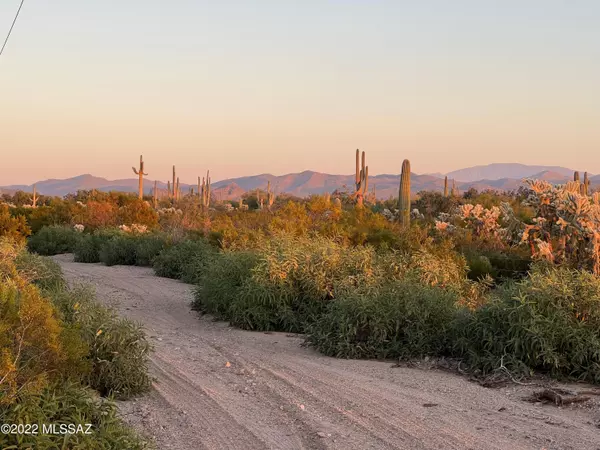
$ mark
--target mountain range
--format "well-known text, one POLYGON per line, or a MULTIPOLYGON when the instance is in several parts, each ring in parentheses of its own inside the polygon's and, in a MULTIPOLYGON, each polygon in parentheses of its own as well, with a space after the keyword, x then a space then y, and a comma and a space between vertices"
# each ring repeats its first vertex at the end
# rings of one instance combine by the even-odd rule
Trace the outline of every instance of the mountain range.
MULTIPOLYGON (((493 164, 462 169, 445 174, 411 174, 411 190, 413 194, 423 190, 444 190, 444 176, 448 176, 450 189, 454 179, 460 192, 473 188, 479 190, 489 189, 503 191, 516 190, 522 183, 522 178, 534 178, 543 179, 558 185, 573 179, 573 169, 551 166, 534 166, 508 163, 510 164, 493 164)), ((244 192, 256 189, 266 189, 269 180, 275 193, 286 193, 302 197, 327 192, 332 192, 338 189, 352 189, 354 184, 354 175, 335 175, 311 171, 280 175, 263 174, 227 179, 212 184, 212 190, 216 198, 222 200, 238 199, 244 192)), ((96 189, 102 191, 138 192, 138 178, 111 180, 87 174, 61 180, 51 179, 37 182, 36 187, 39 194, 62 196, 82 190, 96 189)), ((383 199, 398 195, 399 174, 382 174, 369 177, 370 190, 375 188, 377 197, 383 199)), ((13 185, 0 188, 0 193, 12 193, 18 190, 31 192, 34 185, 13 185)), ((155 180, 146 179, 144 184, 145 192, 151 193, 155 180)), ((600 175, 590 177, 591 186, 600 185, 600 175)), ((182 184, 181 189, 185 193, 197 185, 182 184)), ((156 182, 159 190, 166 190, 166 183, 156 182)))

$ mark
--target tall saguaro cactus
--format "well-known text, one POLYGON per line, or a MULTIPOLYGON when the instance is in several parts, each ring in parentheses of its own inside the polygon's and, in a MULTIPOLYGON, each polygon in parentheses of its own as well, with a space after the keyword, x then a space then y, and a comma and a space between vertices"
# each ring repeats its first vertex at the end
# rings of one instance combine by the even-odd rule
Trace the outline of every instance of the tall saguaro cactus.
POLYGON ((586 172, 584 172, 584 180, 582 185, 581 186, 581 194, 587 196, 589 192, 589 180, 588 173, 586 172))
POLYGON ((138 175, 139 177, 139 199, 143 199, 143 177, 149 175, 146 173, 144 173, 144 164, 143 157, 141 154, 140 157, 139 170, 134 167, 132 167, 134 173, 138 175))
POLYGON ((202 178, 202 184, 200 188, 201 190, 201 200, 203 208, 208 208, 210 205, 211 193, 211 189, 210 185, 211 185, 210 171, 207 170, 206 178, 202 178))
POLYGON ((175 165, 173 165, 172 174, 172 197, 175 202, 177 199, 178 185, 177 187, 176 180, 177 180, 176 175, 176 169, 175 165))
POLYGON ((157 182, 155 179, 154 183, 153 194, 153 205, 156 210, 158 207, 158 191, 157 182))
POLYGON ((360 153, 360 152, 357 148, 356 153, 355 186, 356 187, 355 192, 356 202, 359 207, 363 206, 365 194, 368 193, 368 166, 366 166, 366 156, 364 150, 362 153, 362 159, 360 153))
POLYGON ((444 197, 448 197, 448 178, 449 177, 445 176, 444 183, 444 197))
POLYGON ((399 203, 400 221, 403 226, 409 226, 410 222, 410 209, 411 205, 410 198, 410 190, 411 186, 410 181, 410 164, 409 160, 405 159, 402 165, 402 169, 400 181, 399 194, 399 203))
POLYGON ((452 182, 452 186, 451 195, 454 197, 458 197, 459 194, 458 189, 456 186, 456 182, 453 178, 452 182))
POLYGON ((270 210, 274 203, 275 197, 274 191, 273 193, 271 190, 271 183, 272 182, 268 181, 267 188, 267 202, 269 210, 270 210))
POLYGON ((37 193, 36 184, 33 184, 33 194, 32 203, 32 207, 35 208, 37 207, 37 193))
POLYGON ((578 171, 575 171, 574 174, 574 181, 579 183, 580 181, 580 175, 578 171))

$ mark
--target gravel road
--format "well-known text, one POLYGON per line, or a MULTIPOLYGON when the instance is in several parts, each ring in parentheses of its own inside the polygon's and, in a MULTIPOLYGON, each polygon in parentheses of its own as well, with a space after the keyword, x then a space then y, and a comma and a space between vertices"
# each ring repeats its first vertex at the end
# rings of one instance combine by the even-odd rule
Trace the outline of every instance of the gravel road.
POLYGON ((514 386, 497 389, 487 389, 460 376, 443 371, 393 366, 390 362, 344 360, 325 357, 302 345, 303 337, 281 333, 246 332, 198 315, 190 310, 191 287, 178 281, 155 277, 150 269, 145 268, 73 263, 71 255, 56 256, 69 282, 86 282, 95 286, 100 301, 117 307, 123 315, 143 323, 155 347, 151 360, 151 371, 156 379, 152 393, 133 401, 121 402, 120 409, 125 419, 143 433, 153 437, 159 449, 388 449, 600 449, 600 402, 596 399, 585 404, 563 408, 526 402, 521 399, 532 393, 534 387, 514 386))

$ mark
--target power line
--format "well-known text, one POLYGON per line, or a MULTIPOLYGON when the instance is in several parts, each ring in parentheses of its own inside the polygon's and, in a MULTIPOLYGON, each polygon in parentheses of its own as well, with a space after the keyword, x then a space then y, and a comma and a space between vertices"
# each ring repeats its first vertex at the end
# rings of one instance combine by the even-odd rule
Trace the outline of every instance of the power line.
POLYGON ((8 33, 3 45, 1 49, 0 50, 0 56, 1 56, 5 48, 12 31, 24 2, 24 0, 21 0, 21 2, 14 19, 8 33))

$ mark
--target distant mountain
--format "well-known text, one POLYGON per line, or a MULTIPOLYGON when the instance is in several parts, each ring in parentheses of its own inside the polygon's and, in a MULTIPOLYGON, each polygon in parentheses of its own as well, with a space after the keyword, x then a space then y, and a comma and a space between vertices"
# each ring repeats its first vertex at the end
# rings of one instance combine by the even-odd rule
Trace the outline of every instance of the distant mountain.
POLYGON ((450 172, 446 174, 449 179, 454 179, 461 182, 472 182, 480 180, 498 180, 506 178, 519 179, 531 177, 542 172, 553 172, 572 179, 574 171, 573 169, 555 166, 548 166, 526 165, 514 163, 497 163, 487 165, 471 167, 450 172))
MULTIPOLYGON (((263 174, 223 180, 212 184, 212 191, 216 199, 225 200, 236 200, 245 192, 257 189, 265 190, 270 181, 272 190, 276 193, 286 193, 300 197, 346 189, 350 192, 354 187, 354 175, 334 175, 311 171, 276 176, 271 174, 263 174)), ((503 191, 517 190, 522 184, 522 179, 527 177, 543 179, 555 184, 562 184, 572 179, 573 171, 562 167, 530 166, 519 164, 491 164, 452 172, 448 175, 450 189, 454 178, 459 191, 463 192, 472 187, 480 191, 488 189, 503 191), (472 179, 476 174, 487 175, 472 179), (499 177, 507 172, 507 176, 499 177)), ((51 179, 36 183, 37 190, 40 194, 62 196, 82 190, 96 189, 102 191, 137 192, 138 178, 114 180, 109 180, 87 174, 63 180, 51 179)), ((369 190, 375 189, 378 198, 384 199, 398 196, 399 174, 382 174, 369 177, 369 190)), ((411 190, 413 194, 423 190, 431 190, 442 191, 444 186, 443 175, 437 174, 418 175, 413 173, 411 177, 411 190)), ((33 186, 15 185, 0 188, 0 193, 14 193, 17 189, 31 193, 33 186)), ((146 194, 151 194, 154 184, 154 180, 145 179, 144 188, 146 194)), ((193 187, 196 191, 197 185, 182 184, 181 189, 185 194, 193 187)), ((589 177, 592 185, 600 185, 600 175, 589 177)), ((168 186, 162 182, 157 182, 158 189, 163 193, 168 186)))

